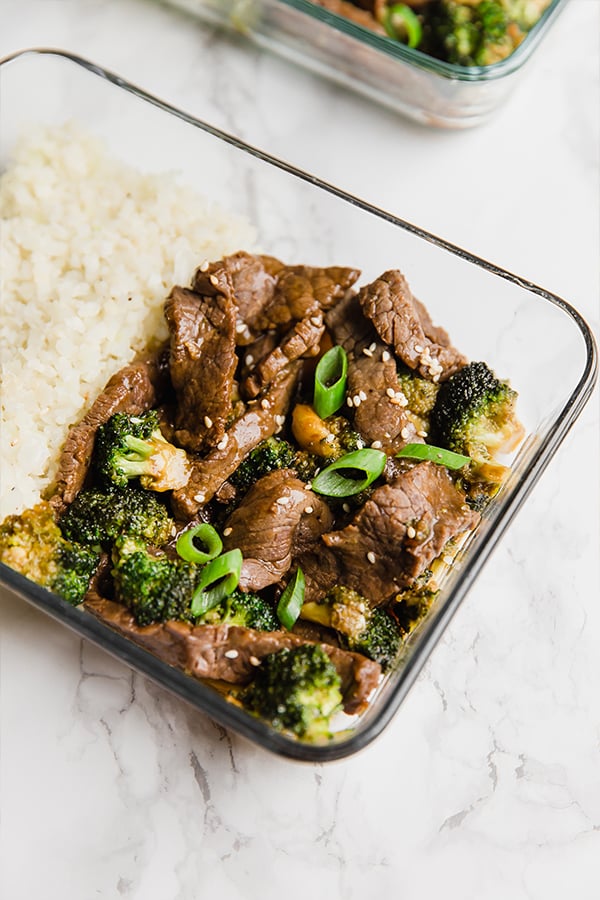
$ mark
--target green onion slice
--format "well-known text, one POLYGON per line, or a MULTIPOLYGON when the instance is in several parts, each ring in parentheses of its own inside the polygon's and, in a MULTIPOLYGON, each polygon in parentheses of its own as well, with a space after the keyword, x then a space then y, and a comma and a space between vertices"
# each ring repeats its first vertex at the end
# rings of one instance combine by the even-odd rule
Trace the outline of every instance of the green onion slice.
POLYGON ((298 618, 303 604, 305 591, 305 579, 302 570, 298 567, 294 576, 287 585, 280 598, 277 608, 277 616, 284 627, 288 630, 292 628, 298 618))
POLYGON ((326 418, 338 410, 343 404, 345 399, 348 362, 345 350, 340 346, 334 346, 323 355, 318 364, 315 371, 315 377, 313 403, 314 409, 321 418, 326 418))
POLYGON ((236 548, 217 557, 207 564, 202 571, 200 579, 191 601, 191 612, 194 617, 200 616, 217 605, 234 591, 239 582, 243 558, 240 550, 236 548))
POLYGON ((452 469, 459 469, 471 462, 471 458, 430 444, 413 443, 409 443, 396 454, 396 458, 410 458, 422 460, 429 460, 452 469))
POLYGON ((415 48, 420 44, 422 36, 422 27, 419 18, 411 8, 404 4, 396 4, 386 9, 383 16, 382 23, 388 36, 407 45, 408 47, 415 48))
POLYGON ((176 551, 181 558, 188 562, 196 564, 204 564, 216 558, 221 552, 223 548, 222 541, 214 527, 207 523, 201 523, 183 532, 179 537, 176 543, 176 551), (204 547, 204 550, 199 549, 198 544, 204 547))
POLYGON ((365 448, 344 455, 323 470, 313 479, 311 487, 317 493, 332 497, 348 497, 359 493, 376 480, 383 471, 387 458, 384 452, 371 448, 365 448))

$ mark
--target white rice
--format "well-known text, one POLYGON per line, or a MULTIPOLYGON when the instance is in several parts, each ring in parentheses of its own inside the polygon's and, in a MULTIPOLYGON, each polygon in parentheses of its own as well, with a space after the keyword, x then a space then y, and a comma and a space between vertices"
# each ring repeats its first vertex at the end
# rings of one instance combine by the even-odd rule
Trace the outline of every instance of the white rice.
POLYGON ((56 460, 70 424, 78 420, 113 372, 129 361, 151 336, 166 337, 162 305, 173 284, 188 284, 194 269, 203 262, 254 245, 254 231, 248 223, 216 209, 169 174, 143 175, 109 156, 96 139, 68 125, 30 135, 19 145, 7 170, 0 177, 0 351, 1 357, 0 518, 34 504, 54 473, 56 460))

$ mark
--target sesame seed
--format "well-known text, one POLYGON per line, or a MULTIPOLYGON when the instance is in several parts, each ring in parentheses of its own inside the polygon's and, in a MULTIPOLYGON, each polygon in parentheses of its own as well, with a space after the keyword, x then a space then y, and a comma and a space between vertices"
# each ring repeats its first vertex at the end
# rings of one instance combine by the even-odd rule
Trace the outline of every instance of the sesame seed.
POLYGON ((319 316, 313 316, 310 318, 310 322, 315 326, 320 326, 322 323, 322 318, 319 316))
POLYGON ((246 359, 245 357, 245 362, 247 366, 251 366, 254 362, 254 358, 251 354, 247 354, 246 359))
POLYGON ((211 275, 209 281, 210 279, 210 283, 214 286, 218 286, 218 279, 215 275, 211 275))
POLYGON ((198 494, 194 495, 194 500, 199 503, 203 503, 205 499, 205 495, 202 493, 196 493, 198 494))
POLYGON ((352 406, 353 408, 353 401, 351 396, 348 396, 346 400, 347 406, 351 408, 352 406))
POLYGON ((246 324, 242 321, 238 321, 235 328, 236 332, 236 333, 240 334, 246 331, 246 324))
POLYGON ((376 342, 372 342, 369 347, 368 349, 372 352, 374 352, 376 348, 376 342))
POLYGON ((408 440, 408 439, 410 435, 410 429, 407 427, 403 427, 400 432, 401 436, 404 440, 408 440))
POLYGON ((347 513, 351 512, 350 511, 350 505, 347 503, 343 503, 342 506, 343 511, 347 513))
POLYGON ((260 401, 260 405, 263 410, 266 410, 270 408, 270 406, 269 401, 265 398, 264 398, 260 401))
POLYGON ((371 448, 376 449, 381 449, 382 445, 382 441, 376 440, 372 442, 371 447, 371 448))
POLYGON ((282 426, 285 422, 285 416, 281 415, 275 415, 275 421, 277 425, 282 426))
POLYGON ((367 560, 372 564, 374 564, 376 560, 376 556, 374 552, 370 550, 367 554, 367 560))
POLYGON ((204 419, 204 423, 207 428, 211 428, 213 424, 212 420, 209 416, 205 416, 204 419))
POLYGON ((419 353, 423 353, 424 352, 424 348, 420 345, 415 344, 414 348, 415 352, 419 353))
POLYGON ((443 562, 448 565, 451 565, 453 562, 453 557, 449 555, 444 555, 443 558, 443 562))
POLYGON ((391 398, 395 398, 395 391, 392 387, 388 387, 386 390, 386 395, 391 398))
POLYGON ((206 260, 200 265, 199 269, 201 272, 205 272, 209 269, 209 264, 208 260, 206 260))
POLYGON ((233 531, 233 528, 231 527, 226 527, 223 531, 223 536, 227 537, 231 535, 233 531))
POLYGON ((226 448, 228 443, 229 438, 227 434, 225 434, 222 439, 222 440, 217 443, 217 449, 222 450, 226 448))
POLYGON ((411 539, 415 538, 416 534, 416 530, 413 526, 409 526, 407 529, 407 536, 411 539))
POLYGON ((304 511, 307 514, 312 514, 313 512, 313 507, 309 505, 309 506, 306 507, 304 511))
POLYGON ((427 436, 427 431, 421 430, 417 432, 417 434, 419 437, 426 438, 427 436))
POLYGON ((239 654, 237 650, 236 649, 232 649, 225 652, 224 656, 229 659, 235 659, 237 658, 239 654))
POLYGON ((260 664, 260 660, 255 656, 253 655, 249 657, 249 663, 253 666, 259 666, 260 664))
POLYGON ((361 400, 361 398, 359 394, 355 394, 353 398, 353 402, 355 407, 356 407, 360 406, 361 400))
POLYGON ((362 390, 359 391, 359 396, 362 402, 367 400, 367 396, 365 392, 362 390))
POLYGON ((440 376, 441 375, 437 374, 435 375, 434 375, 432 380, 436 383, 439 381, 440 376))
POLYGON ((286 506, 290 504, 291 500, 292 499, 288 496, 282 496, 277 499, 277 504, 281 506, 286 506))
POLYGON ((389 352, 390 351, 384 350, 382 354, 382 360, 383 362, 387 362, 390 360, 391 356, 389 352))
POLYGON ((331 434, 329 434, 325 437, 324 441, 325 443, 330 444, 334 443, 335 439, 335 435, 331 434))
POLYGON ((373 351, 372 351, 367 347, 365 348, 363 348, 362 352, 365 356, 370 357, 374 356, 373 355, 373 351))

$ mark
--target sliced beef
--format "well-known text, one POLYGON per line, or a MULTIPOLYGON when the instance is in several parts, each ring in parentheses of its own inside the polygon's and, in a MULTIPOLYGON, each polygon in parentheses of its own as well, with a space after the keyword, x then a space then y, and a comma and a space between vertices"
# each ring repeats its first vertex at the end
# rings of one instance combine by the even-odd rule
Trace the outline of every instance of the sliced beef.
POLYGON ((210 500, 248 454, 262 441, 276 433, 280 427, 279 419, 286 414, 300 371, 300 363, 293 363, 277 380, 272 383, 260 402, 256 401, 249 403, 245 411, 226 432, 219 446, 204 457, 193 459, 190 478, 186 487, 172 493, 172 504, 176 516, 183 519, 189 519, 206 503, 210 500))
POLYGON ((352 409, 354 425, 368 444, 373 444, 389 454, 397 453, 407 442, 420 442, 414 423, 409 420, 404 405, 405 399, 400 392, 395 358, 381 341, 371 322, 364 317, 358 298, 354 296, 345 299, 328 314, 326 319, 335 343, 344 347, 348 357, 348 395, 353 404, 352 409))
POLYGON ((53 488, 52 505, 61 513, 75 498, 83 486, 91 461, 96 431, 116 413, 138 415, 155 407, 160 403, 169 383, 165 349, 162 347, 156 351, 143 354, 113 375, 81 421, 69 430, 60 458, 57 476, 53 488))
POLYGON ((296 324, 284 338, 279 345, 274 347, 263 359, 259 361, 243 383, 242 390, 246 397, 255 398, 265 386, 271 383, 275 377, 293 361, 300 358, 314 356, 319 352, 320 341, 325 329, 321 313, 306 318, 296 324))
MULTIPOLYGON (((138 626, 133 617, 125 607, 89 592, 85 602, 87 610, 113 628, 170 665, 181 669, 197 678, 219 680, 232 684, 244 684, 251 680, 255 668, 266 655, 285 648, 292 648, 312 642, 289 632, 263 632, 232 625, 196 625, 175 621, 147 626, 138 626)), ((341 677, 345 712, 358 713, 366 704, 380 677, 381 670, 378 664, 359 654, 349 652, 327 644, 321 644, 341 677)))
POLYGON ((277 284, 273 299, 258 319, 257 325, 261 330, 288 325, 294 321, 300 321, 318 313, 329 310, 345 297, 360 275, 360 270, 338 267, 282 266, 277 275, 277 284))
POLYGON ((358 295, 360 304, 366 317, 371 320, 382 341, 394 349, 397 356, 411 369, 417 371, 420 376, 429 380, 444 381, 466 364, 467 359, 453 347, 445 331, 434 326, 425 308, 414 298, 406 280, 399 270, 388 270, 373 282, 360 290, 358 295))
POLYGON ((334 555, 340 570, 339 582, 363 594, 373 605, 379 605, 413 582, 439 554, 450 539, 475 526, 480 517, 466 505, 464 493, 457 488, 445 468, 430 462, 423 462, 400 474, 396 480, 376 489, 349 525, 342 530, 323 535, 323 542, 334 555))
POLYGON ((237 361, 235 346, 236 310, 229 292, 209 283, 205 295, 175 286, 165 304, 165 315, 170 333, 170 373, 177 397, 175 417, 175 436, 179 444, 192 452, 216 446, 223 438, 227 421, 232 413, 232 390, 237 361))
POLYGON ((385 35, 386 31, 377 19, 368 11, 359 7, 349 0, 313 0, 316 4, 338 15, 351 20, 364 27, 380 35, 385 35))
POLYGON ((224 550, 239 548, 243 556, 240 585, 243 590, 250 591, 259 590, 280 581, 290 568, 296 534, 303 520, 311 520, 313 529, 320 520, 323 525, 331 522, 331 518, 314 517, 315 506, 323 504, 291 470, 283 469, 272 472, 260 479, 253 485, 237 508, 228 519, 224 531, 224 550))

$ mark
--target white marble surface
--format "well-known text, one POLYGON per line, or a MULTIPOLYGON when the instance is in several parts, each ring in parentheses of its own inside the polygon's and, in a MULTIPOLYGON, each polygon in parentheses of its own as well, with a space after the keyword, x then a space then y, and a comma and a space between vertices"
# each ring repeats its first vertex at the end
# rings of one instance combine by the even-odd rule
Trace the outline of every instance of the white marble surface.
MULTIPOLYGON (((336 764, 304 766, 278 760, 221 729, 16 599, 0 597, 0 895, 7 900, 86 900, 94 897, 145 900, 230 900, 389 897, 405 900, 595 900, 600 896, 600 675, 598 398, 596 394, 488 564, 397 716, 382 737, 361 755, 336 764)), ((464 134, 427 131, 239 42, 230 41, 174 12, 136 0, 0 0, 0 55, 27 46, 50 45, 78 52, 120 73, 160 96, 566 297, 598 328, 600 191, 600 5, 597 0, 574 0, 529 67, 518 91, 490 124, 464 134)))

